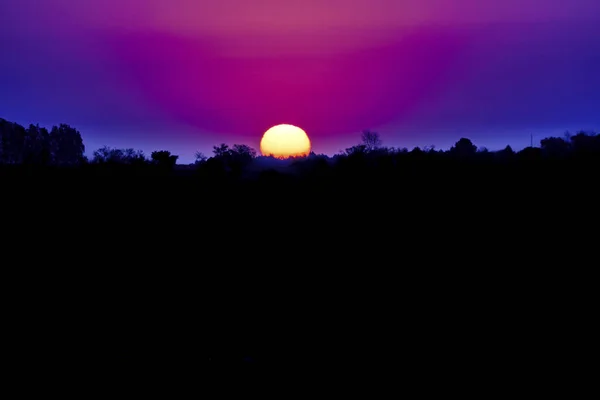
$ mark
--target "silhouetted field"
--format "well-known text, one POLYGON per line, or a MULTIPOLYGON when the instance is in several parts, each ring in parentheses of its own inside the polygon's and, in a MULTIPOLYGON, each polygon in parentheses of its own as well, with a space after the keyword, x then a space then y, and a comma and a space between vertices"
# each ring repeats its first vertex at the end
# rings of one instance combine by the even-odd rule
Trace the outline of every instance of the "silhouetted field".
POLYGON ((104 148, 87 161, 77 132, 65 125, 44 133, 38 126, 22 129, 3 121, 1 159, 3 254, 15 339, 11 350, 18 352, 19 368, 36 368, 42 372, 112 381, 137 376, 178 376, 189 380, 206 370, 269 371, 270 377, 291 378, 293 369, 348 376, 368 369, 409 381, 429 376, 446 377, 444 385, 465 381, 529 380, 537 372, 559 367, 566 352, 554 347, 573 331, 589 332, 590 272, 597 263, 600 136, 582 133, 570 137, 543 139, 539 148, 493 152, 478 149, 467 139, 460 139, 450 151, 389 149, 382 147, 377 134, 364 134, 362 143, 334 157, 315 155, 291 161, 259 157, 248 146, 216 146, 213 158, 198 156, 197 164, 182 167, 169 152, 155 152, 149 161, 140 152, 104 148))

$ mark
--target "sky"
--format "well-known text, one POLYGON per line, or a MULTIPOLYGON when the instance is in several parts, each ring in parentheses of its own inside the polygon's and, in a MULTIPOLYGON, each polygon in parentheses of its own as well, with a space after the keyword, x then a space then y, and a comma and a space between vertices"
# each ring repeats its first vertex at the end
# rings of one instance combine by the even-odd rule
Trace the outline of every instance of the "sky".
POLYGON ((0 0, 0 117, 26 125, 33 122, 47 127, 66 122, 81 131, 88 154, 100 146, 131 147, 147 152, 165 149, 179 155, 182 162, 191 162, 196 151, 211 155, 212 145, 242 143, 258 149, 262 134, 271 126, 284 123, 300 126, 310 135, 314 152, 332 155, 359 142, 362 129, 378 131, 385 145, 399 147, 429 146, 448 148, 461 137, 470 137, 476 145, 498 150, 508 144, 520 149, 545 137, 583 129, 600 131, 600 1, 591 0, 202 0, 0 0))

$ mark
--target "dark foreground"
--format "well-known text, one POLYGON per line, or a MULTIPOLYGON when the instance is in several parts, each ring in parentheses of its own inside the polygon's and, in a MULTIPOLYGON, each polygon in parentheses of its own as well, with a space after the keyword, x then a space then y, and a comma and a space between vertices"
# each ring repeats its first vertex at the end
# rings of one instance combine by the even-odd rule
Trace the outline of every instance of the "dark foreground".
POLYGON ((445 385, 461 382, 518 382, 563 365, 565 338, 575 330, 585 336, 590 267, 597 264, 599 163, 594 160, 504 164, 466 163, 414 164, 387 170, 314 171, 300 176, 269 171, 248 177, 220 177, 163 171, 159 174, 78 170, 3 170, 3 227, 6 237, 3 248, 12 341, 9 350, 17 355, 13 370, 79 381, 112 382, 140 377, 195 379, 209 371, 258 376, 294 377, 293 369, 348 377, 365 371, 407 383, 432 379, 445 385))

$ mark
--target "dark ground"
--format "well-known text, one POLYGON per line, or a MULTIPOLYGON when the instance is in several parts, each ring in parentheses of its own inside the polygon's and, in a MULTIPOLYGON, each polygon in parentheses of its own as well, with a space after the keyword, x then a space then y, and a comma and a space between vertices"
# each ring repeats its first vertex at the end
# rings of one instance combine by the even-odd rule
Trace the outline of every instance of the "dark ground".
POLYGON ((589 276, 597 262, 598 224, 597 165, 556 163, 503 167, 457 163, 439 168, 410 169, 394 176, 361 174, 301 180, 275 174, 242 181, 200 181, 193 176, 130 177, 122 175, 97 177, 65 172, 31 176, 27 180, 4 174, 5 279, 8 311, 16 321, 6 327, 15 339, 6 342, 7 350, 17 356, 12 369, 48 378, 54 384, 76 380, 92 384, 177 379, 185 382, 227 376, 259 382, 271 379, 291 384, 302 376, 334 376, 347 386, 365 374, 403 385, 450 388, 464 384, 474 390, 473 382, 503 388, 520 382, 550 384, 556 371, 562 371, 591 330, 589 276))

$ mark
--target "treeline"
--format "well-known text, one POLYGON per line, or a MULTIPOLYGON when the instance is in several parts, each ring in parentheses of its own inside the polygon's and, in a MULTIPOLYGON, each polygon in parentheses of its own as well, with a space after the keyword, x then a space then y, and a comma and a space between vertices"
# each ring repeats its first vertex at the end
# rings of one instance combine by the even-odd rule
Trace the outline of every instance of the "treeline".
POLYGON ((85 147, 80 132, 66 124, 52 127, 51 131, 38 125, 31 125, 27 128, 0 118, 0 164, 9 165, 78 165, 85 161, 84 153, 85 147))
POLYGON ((374 170, 384 173, 400 169, 405 170, 408 166, 425 161, 429 164, 455 162, 459 164, 470 162, 497 164, 553 160, 573 160, 595 162, 600 159, 600 135, 583 131, 572 135, 567 133, 564 137, 548 137, 541 140, 539 147, 529 147, 517 152, 509 146, 499 151, 490 151, 485 148, 479 148, 467 138, 461 138, 448 150, 438 150, 432 147, 408 149, 384 146, 379 134, 371 131, 363 131, 359 143, 331 157, 312 153, 307 157, 295 159, 279 160, 272 157, 258 156, 256 150, 244 144, 221 144, 213 147, 213 154, 209 157, 197 151, 195 163, 188 165, 177 165, 178 156, 166 150, 153 151, 148 158, 142 151, 134 149, 121 149, 105 146, 94 151, 91 159, 85 156, 85 148, 81 134, 78 130, 66 124, 53 127, 49 130, 38 125, 31 125, 27 128, 0 118, 0 163, 4 169, 18 170, 48 168, 103 172, 124 171, 197 174, 209 178, 269 177, 284 174, 296 176, 325 176, 333 174, 374 170))

